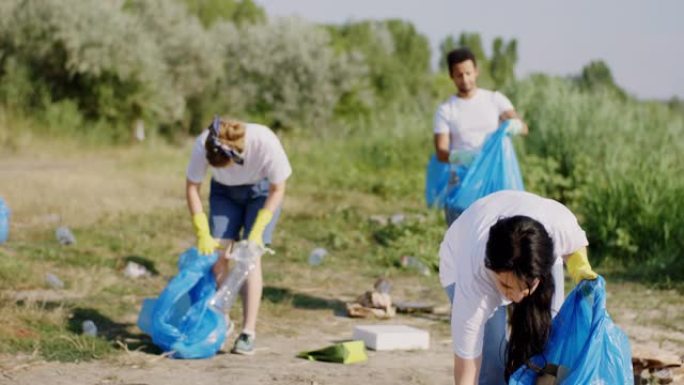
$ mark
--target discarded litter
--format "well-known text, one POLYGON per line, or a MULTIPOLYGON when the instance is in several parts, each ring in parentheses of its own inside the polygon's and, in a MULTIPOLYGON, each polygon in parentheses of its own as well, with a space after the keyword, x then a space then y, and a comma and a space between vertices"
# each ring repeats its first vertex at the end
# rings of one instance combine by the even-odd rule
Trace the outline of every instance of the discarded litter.
POLYGON ((346 304, 346 308, 348 316, 354 318, 367 318, 372 316, 379 319, 388 319, 396 316, 396 309, 392 305, 392 300, 389 291, 392 284, 387 280, 382 278, 375 282, 374 291, 367 291, 358 297, 355 302, 346 304), (386 291, 380 292, 379 287, 386 291))
POLYGON ((389 220, 391 224, 395 225, 399 225, 400 224, 406 220, 406 215, 402 213, 397 213, 393 215, 392 215, 389 220))
POLYGON ((48 285, 49 286, 54 289, 62 289, 64 288, 64 284, 62 280, 61 280, 55 275, 51 273, 47 273, 45 276, 45 281, 48 285))
POLYGON ((76 240, 72 232, 66 227, 62 226, 56 229, 56 237, 60 244, 63 245, 71 245, 76 243, 76 240))
POLYGON ((137 278, 145 276, 149 276, 150 274, 146 267, 142 265, 132 261, 128 261, 124 269, 123 273, 125 277, 132 278, 137 278))
POLYGON ((0 196, 0 244, 6 242, 9 236, 9 229, 10 211, 9 207, 5 204, 4 200, 0 196))
POLYGON ((209 305, 221 313, 227 314, 232 306, 242 286, 250 272, 254 269, 259 258, 268 250, 264 247, 254 243, 246 241, 240 241, 235 245, 230 257, 233 262, 233 267, 228 275, 221 284, 216 293, 209 302, 209 305))
POLYGON ((84 335, 86 335, 96 337, 97 335, 97 327, 93 321, 91 320, 84 320, 82 324, 82 331, 84 335))
POLYGON ((353 335, 353 339, 363 340, 368 349, 377 350, 424 350, 429 348, 429 333, 423 330, 403 325, 359 325, 354 327, 353 335))
POLYGON ((408 269, 414 270, 425 276, 430 276, 431 274, 430 268, 424 263, 420 260, 415 257, 405 255, 401 257, 400 262, 401 266, 408 269))
POLYGON ((311 351, 302 352, 297 355, 297 357, 307 359, 313 361, 336 362, 337 363, 349 364, 367 361, 367 356, 365 346, 363 341, 355 340, 335 344, 325 348, 311 351))
POLYGON ((395 305, 398 312, 403 313, 434 313, 435 305, 423 302, 410 302, 396 302, 395 305))
POLYGON ((389 294, 391 290, 392 286, 391 282, 388 280, 384 278, 380 278, 375 282, 374 287, 377 292, 385 294, 389 294))
POLYGON ((310 254, 308 260, 309 265, 314 266, 320 265, 321 264, 328 253, 326 249, 324 248, 315 248, 310 254))

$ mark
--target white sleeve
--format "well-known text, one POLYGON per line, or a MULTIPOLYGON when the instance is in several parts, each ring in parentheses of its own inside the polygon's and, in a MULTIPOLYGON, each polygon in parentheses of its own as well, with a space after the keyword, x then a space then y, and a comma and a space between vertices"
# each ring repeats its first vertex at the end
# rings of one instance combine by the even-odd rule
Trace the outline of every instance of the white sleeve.
POLYGON ((551 230, 551 234, 554 244, 554 253, 558 258, 571 254, 579 249, 588 245, 588 241, 585 232, 579 225, 576 217, 571 211, 561 204, 556 202, 561 207, 554 216, 554 224, 551 230))
POLYGON ((441 134, 450 132, 449 123, 450 117, 449 113, 448 104, 444 103, 444 104, 440 105, 437 110, 434 117, 434 126, 433 130, 435 134, 441 134))
POLYGON ((188 180, 194 183, 201 183, 206 173, 208 166, 208 161, 206 160, 204 143, 206 139, 206 135, 199 135, 195 142, 187 169, 186 176, 188 180))
POLYGON ((497 108, 499 115, 500 115, 504 112, 512 110, 514 110, 514 107, 510 100, 504 95, 496 90, 493 95, 494 102, 497 108))
POLYGON ((482 295, 466 294, 464 290, 457 285, 454 292, 454 301, 452 305, 451 325, 452 331, 452 343, 454 353, 461 358, 466 359, 474 359, 481 356, 483 348, 484 332, 486 322, 496 310, 496 305, 490 300, 488 296, 482 295))
POLYGON ((292 173, 292 169, 289 160, 281 143, 277 136, 271 132, 271 138, 267 147, 268 155, 267 153, 268 159, 266 166, 266 176, 270 183, 280 183, 285 181, 292 173))
POLYGON ((455 250, 452 249, 450 244, 446 236, 441 243, 438 255, 439 255, 439 276, 442 287, 446 287, 455 282, 455 273, 454 264, 455 254, 455 250))

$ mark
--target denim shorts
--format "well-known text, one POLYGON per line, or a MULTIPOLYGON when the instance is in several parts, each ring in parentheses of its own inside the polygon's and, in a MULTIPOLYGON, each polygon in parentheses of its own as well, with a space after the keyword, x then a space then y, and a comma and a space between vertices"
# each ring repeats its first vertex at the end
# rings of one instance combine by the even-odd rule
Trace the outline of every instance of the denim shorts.
MULTIPOLYGON (((210 205, 210 225, 212 236, 217 239, 239 240, 247 238, 256 218, 258 211, 263 208, 268 195, 270 183, 265 179, 254 184, 230 186, 219 183, 212 179, 210 187, 209 201, 210 205)), ((263 236, 263 242, 267 245, 271 244, 273 231, 281 211, 279 207, 274 213, 271 221, 265 229, 263 236)))

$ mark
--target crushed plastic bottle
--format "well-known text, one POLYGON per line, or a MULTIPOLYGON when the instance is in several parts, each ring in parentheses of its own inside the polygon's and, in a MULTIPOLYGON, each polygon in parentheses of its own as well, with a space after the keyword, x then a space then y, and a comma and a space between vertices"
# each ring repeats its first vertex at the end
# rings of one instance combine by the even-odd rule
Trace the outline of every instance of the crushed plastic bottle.
POLYGON ((49 286, 54 289, 62 289, 64 288, 64 284, 62 280, 61 280, 55 275, 51 273, 47 273, 45 276, 45 281, 48 285, 49 286))
POLYGON ((5 204, 4 200, 0 196, 0 244, 6 242, 9 236, 9 229, 10 211, 9 207, 5 204))
POLYGON ((95 323, 91 320, 84 320, 82 324, 82 333, 89 336, 96 337, 97 335, 97 327, 95 323))
POLYGON ((375 282, 374 286, 375 290, 380 293, 385 294, 389 294, 391 290, 392 286, 392 285, 390 281, 384 278, 380 278, 375 282))
POLYGON ((409 269, 414 270, 425 276, 430 276, 431 274, 430 268, 426 265, 419 259, 415 257, 411 256, 405 256, 407 255, 401 257, 401 261, 400 262, 402 267, 409 269))
POLYGON ((326 249, 324 248, 315 248, 310 254, 308 260, 309 265, 314 266, 320 265, 321 264, 328 253, 326 249))
POLYGON ((389 222, 393 225, 399 225, 405 221, 406 219, 406 215, 402 213, 396 213, 390 217, 389 222))
POLYGON ((56 237, 60 244, 63 245, 71 245, 76 243, 76 240, 73 234, 70 230, 69 228, 62 226, 56 229, 56 237))
POLYGON ((268 250, 262 246, 248 241, 240 241, 235 245, 230 257, 232 261, 232 267, 228 275, 223 281, 215 294, 209 302, 209 305, 218 311, 224 313, 228 313, 249 273, 254 269, 259 258, 268 250))
POLYGON ((135 279, 140 277, 149 276, 150 274, 146 268, 146 267, 133 261, 128 261, 128 262, 123 272, 124 276, 135 279))

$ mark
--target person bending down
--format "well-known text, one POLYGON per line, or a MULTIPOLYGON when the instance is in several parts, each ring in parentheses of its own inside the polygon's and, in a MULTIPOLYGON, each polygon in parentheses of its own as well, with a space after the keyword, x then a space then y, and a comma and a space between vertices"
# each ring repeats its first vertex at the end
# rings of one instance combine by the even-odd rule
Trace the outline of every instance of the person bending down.
POLYGON ((542 352, 550 333, 552 319, 559 310, 564 298, 563 275, 563 261, 574 282, 597 277, 588 262, 586 247, 588 243, 586 236, 571 211, 558 202, 526 192, 506 190, 491 194, 476 201, 458 217, 448 229, 440 246, 440 280, 452 304, 451 326, 454 357, 454 380, 456 385, 481 385, 506 384, 511 374, 531 357, 542 352), (514 304, 510 317, 510 337, 506 339, 506 305, 514 304))
MULTIPOLYGON (((287 156, 277 136, 266 126, 215 117, 210 127, 197 137, 187 170, 186 197, 193 224, 197 237, 198 249, 201 254, 211 254, 220 244, 225 249, 213 268, 217 282, 222 282, 228 272, 228 259, 234 241, 244 238, 261 245, 270 244, 285 192, 286 181, 292 172, 287 156), (204 213, 200 196, 201 183, 209 166, 212 172, 209 199, 210 222, 204 213)), ((236 340, 232 353, 251 355, 254 351, 257 315, 263 290, 261 263, 258 259, 255 269, 250 272, 241 291, 243 303, 243 330, 236 340)))

